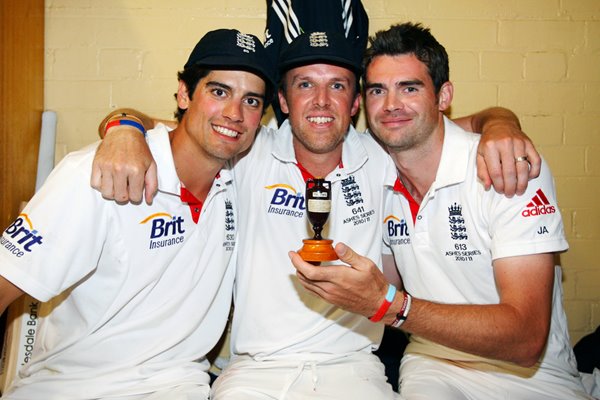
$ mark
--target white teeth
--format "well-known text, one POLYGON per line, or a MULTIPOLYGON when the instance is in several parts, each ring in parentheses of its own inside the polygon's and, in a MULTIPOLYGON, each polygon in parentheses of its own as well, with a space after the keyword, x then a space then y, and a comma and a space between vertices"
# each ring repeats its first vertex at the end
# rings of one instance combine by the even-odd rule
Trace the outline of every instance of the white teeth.
POLYGON ((226 136, 234 138, 237 137, 238 133, 237 131, 231 130, 221 126, 213 126, 214 129, 221 134, 222 134, 226 136))
POLYGON ((321 124, 329 123, 329 122, 333 121, 333 118, 331 117, 307 117, 308 121, 312 123, 321 124))

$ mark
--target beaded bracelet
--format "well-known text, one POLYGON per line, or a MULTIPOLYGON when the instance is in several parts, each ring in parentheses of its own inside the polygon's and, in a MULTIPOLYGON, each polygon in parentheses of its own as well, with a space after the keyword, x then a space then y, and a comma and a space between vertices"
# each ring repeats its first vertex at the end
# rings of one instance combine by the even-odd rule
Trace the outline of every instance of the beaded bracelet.
POLYGON ((396 289, 394 285, 389 284, 387 293, 382 303, 377 311, 373 316, 369 318, 370 321, 375 322, 379 322, 387 312, 393 301, 396 293, 396 289))
POLYGON ((411 306, 412 300, 412 296, 405 291, 403 291, 403 301, 402 306, 400 310, 396 315, 396 319, 392 322, 391 326, 395 328, 399 328, 406 320, 411 306))

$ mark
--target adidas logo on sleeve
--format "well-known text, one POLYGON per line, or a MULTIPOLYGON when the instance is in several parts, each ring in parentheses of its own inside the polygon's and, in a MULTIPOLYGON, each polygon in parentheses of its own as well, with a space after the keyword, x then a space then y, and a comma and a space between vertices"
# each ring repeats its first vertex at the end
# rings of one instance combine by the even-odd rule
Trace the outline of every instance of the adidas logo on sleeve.
POLYGON ((538 189, 535 194, 522 212, 522 217, 529 217, 555 213, 556 211, 555 206, 551 205, 549 201, 543 192, 542 189, 538 189))

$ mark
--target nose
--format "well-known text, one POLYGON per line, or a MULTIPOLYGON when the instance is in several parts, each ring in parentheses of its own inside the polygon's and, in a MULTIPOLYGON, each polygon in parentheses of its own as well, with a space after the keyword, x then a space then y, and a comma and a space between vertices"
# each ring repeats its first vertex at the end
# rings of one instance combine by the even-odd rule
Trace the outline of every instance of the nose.
POLYGON ((329 106, 330 102, 328 88, 318 87, 317 87, 315 92, 314 103, 316 105, 323 108, 329 106))
POLYGON ((384 110, 390 112, 392 112, 398 110, 403 106, 402 102, 399 97, 398 97, 394 91, 388 91, 385 97, 384 104, 384 110))
POLYGON ((227 104, 223 110, 223 116, 228 119, 235 122, 239 122, 243 120, 243 116, 242 105, 241 101, 231 100, 227 104))

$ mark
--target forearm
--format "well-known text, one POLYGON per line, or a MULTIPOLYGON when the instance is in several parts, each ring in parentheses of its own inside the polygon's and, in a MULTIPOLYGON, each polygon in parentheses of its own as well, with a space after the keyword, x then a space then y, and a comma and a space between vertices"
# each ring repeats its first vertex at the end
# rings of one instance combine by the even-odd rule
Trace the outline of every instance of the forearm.
POLYGON ((502 107, 492 107, 483 110, 471 115, 454 119, 452 120, 463 129, 470 132, 482 133, 485 129, 490 127, 495 124, 501 124, 507 126, 511 126, 520 131, 521 129, 520 123, 517 116, 510 110, 502 107))
MULTIPOLYGON (((540 346, 540 338, 547 338, 547 329, 541 334, 533 331, 529 321, 514 308, 505 304, 483 305, 452 305, 435 303, 413 298, 410 311, 408 317, 401 327, 404 331, 417 335, 441 345, 472 354, 493 359, 512 362, 524 366, 532 366, 538 359, 540 346)), ((385 322, 390 325, 396 317, 387 315, 385 322)))
MULTIPOLYGON (((502 258, 493 261, 494 283, 498 291, 499 300, 497 304, 441 304, 414 298, 407 320, 400 327, 407 331, 448 347, 481 356, 515 363, 524 366, 533 365, 541 355, 547 340, 550 325, 552 305, 552 294, 554 278, 554 265, 553 254, 546 253, 502 258)), ((395 296, 395 309, 399 308, 399 295, 395 296)), ((391 323, 389 316, 385 323, 391 323)))

